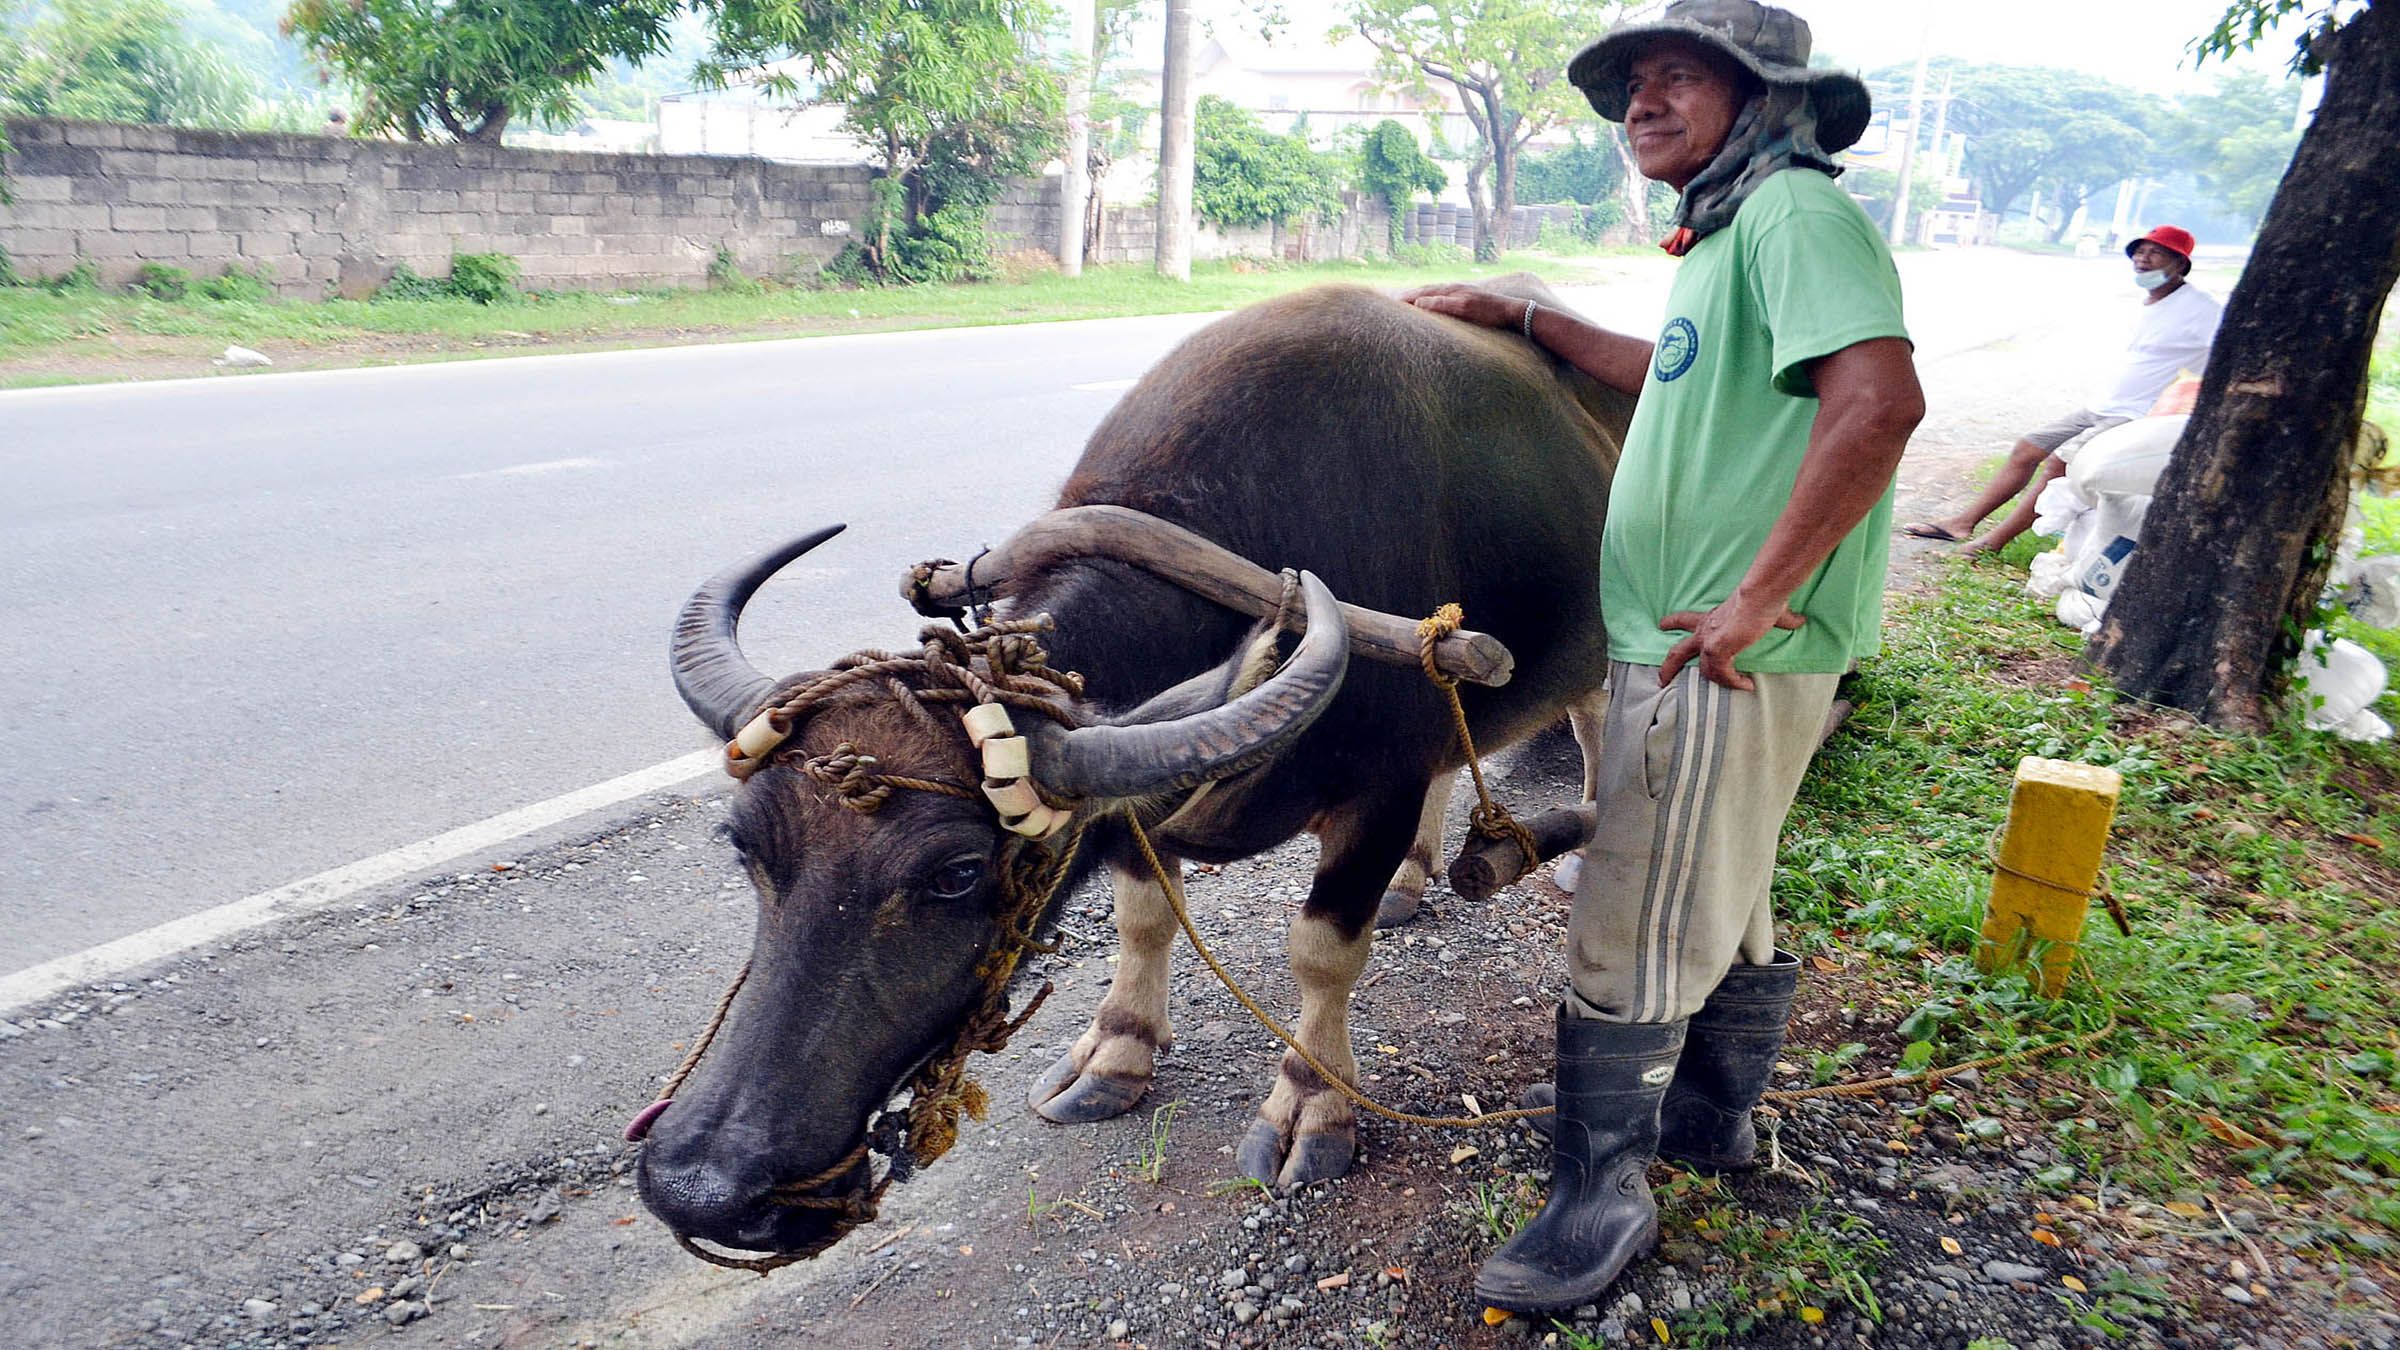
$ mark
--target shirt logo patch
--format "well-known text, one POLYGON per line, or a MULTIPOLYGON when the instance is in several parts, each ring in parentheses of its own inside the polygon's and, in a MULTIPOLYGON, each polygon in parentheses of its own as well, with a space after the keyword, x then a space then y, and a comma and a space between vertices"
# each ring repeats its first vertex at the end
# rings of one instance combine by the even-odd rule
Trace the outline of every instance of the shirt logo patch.
POLYGON ((1654 373, 1661 382, 1671 382, 1687 372, 1698 358, 1699 339, 1695 325, 1686 317, 1675 317, 1668 322, 1661 334, 1654 351, 1654 373))

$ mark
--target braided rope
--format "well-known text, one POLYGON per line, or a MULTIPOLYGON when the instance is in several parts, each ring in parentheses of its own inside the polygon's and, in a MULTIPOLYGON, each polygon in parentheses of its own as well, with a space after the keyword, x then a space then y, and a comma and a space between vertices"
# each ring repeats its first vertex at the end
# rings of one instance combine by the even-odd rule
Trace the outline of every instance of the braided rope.
POLYGON ((1478 805, 1470 811, 1470 824, 1477 834, 1489 839, 1512 838, 1519 846, 1530 870, 1542 862, 1532 832, 1492 797, 1482 770, 1458 690, 1458 681, 1442 674, 1434 658, 1438 641, 1463 627, 1463 610, 1457 603, 1446 603, 1418 624, 1421 667, 1426 675, 1445 694, 1478 798, 1478 805))

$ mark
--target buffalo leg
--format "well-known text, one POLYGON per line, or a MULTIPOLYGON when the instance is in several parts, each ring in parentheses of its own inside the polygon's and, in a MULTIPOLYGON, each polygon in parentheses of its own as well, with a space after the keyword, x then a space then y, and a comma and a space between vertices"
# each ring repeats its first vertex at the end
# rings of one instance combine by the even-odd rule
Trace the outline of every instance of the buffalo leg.
POLYGON ((1456 779, 1455 774, 1440 774, 1428 787, 1413 841, 1402 864, 1381 898, 1374 924, 1378 930, 1395 927, 1411 922, 1419 910, 1425 890, 1434 874, 1435 860, 1441 857, 1446 813, 1456 779))
MULTIPOLYGON (((1132 867, 1112 867, 1115 921, 1120 940, 1120 958, 1114 980, 1088 1028, 1065 1055, 1035 1081, 1028 1095, 1033 1111, 1058 1123, 1088 1123, 1120 1115, 1138 1103, 1152 1080, 1156 1055, 1173 1043, 1168 1013, 1169 952, 1178 927, 1168 896, 1146 864, 1137 860, 1132 867)), ((1169 876, 1180 890, 1181 863, 1174 856, 1161 854, 1169 876)))
MULTIPOLYGON (((1330 821, 1320 832, 1322 856, 1310 895, 1288 932, 1289 959, 1302 1004, 1293 1034, 1325 1068, 1354 1086, 1358 1076, 1347 1025, 1349 999, 1373 945, 1372 917, 1379 892, 1413 836, 1413 801, 1330 821)), ((1353 1105, 1297 1053, 1286 1049, 1273 1089, 1236 1152, 1244 1176, 1287 1189, 1342 1175, 1350 1166, 1357 1149, 1353 1105)))
MULTIPOLYGON (((1602 735, 1610 694, 1609 690, 1602 686, 1569 707, 1570 726, 1583 757, 1582 801, 1588 803, 1596 800, 1602 735)), ((1576 891, 1582 867, 1582 856, 1579 850, 1561 859, 1553 870, 1553 882, 1562 890, 1570 894, 1576 891)))

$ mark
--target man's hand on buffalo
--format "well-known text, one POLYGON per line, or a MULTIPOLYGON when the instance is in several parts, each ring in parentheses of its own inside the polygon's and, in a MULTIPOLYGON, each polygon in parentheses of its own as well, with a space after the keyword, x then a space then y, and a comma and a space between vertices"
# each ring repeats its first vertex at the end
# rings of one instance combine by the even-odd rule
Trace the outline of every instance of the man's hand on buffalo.
POLYGON ((1638 397, 1652 356, 1652 343, 1611 331, 1550 303, 1537 302, 1464 283, 1440 283, 1406 290, 1399 299, 1418 308, 1490 328, 1521 334, 1539 347, 1621 394, 1638 397))
POLYGON ((1404 302, 1428 311, 1447 315, 1486 327, 1523 332, 1530 301, 1463 283, 1438 283, 1405 291, 1399 298, 1404 302))
POLYGON ((1798 630, 1806 621, 1781 600, 1763 604, 1738 589, 1733 596, 1708 611, 1683 610, 1664 616, 1659 623, 1661 630, 1690 633, 1671 648, 1660 667, 1660 687, 1668 686, 1687 663, 1697 656, 1705 679, 1740 692, 1755 689, 1752 679, 1735 668, 1735 659, 1772 629, 1798 630))

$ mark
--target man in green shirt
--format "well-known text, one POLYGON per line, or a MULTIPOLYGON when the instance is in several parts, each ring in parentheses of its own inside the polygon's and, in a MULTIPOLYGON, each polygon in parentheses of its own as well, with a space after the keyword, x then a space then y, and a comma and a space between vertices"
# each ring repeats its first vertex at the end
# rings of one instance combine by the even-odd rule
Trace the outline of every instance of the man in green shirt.
POLYGON ((1770 890, 1778 836, 1844 671, 1877 648, 1893 475, 1924 406, 1902 317, 1898 275, 1875 229, 1837 184, 1831 156, 1855 142, 1868 120, 1868 94, 1852 75, 1808 69, 1810 30, 1796 15, 1749 0, 1677 0, 1658 19, 1618 27, 1576 57, 1568 73, 1603 117, 1623 123, 1641 173, 1680 191, 1675 230, 1663 247, 1682 259, 1656 342, 1618 334, 1566 313, 1466 286, 1431 287, 1403 297, 1423 308, 1518 332, 1639 402, 1611 491, 1600 580, 1609 630, 1612 695, 1598 771, 1599 833, 1585 851, 1568 941, 1570 988, 1560 1008, 1552 1192, 1542 1212, 1484 1265, 1476 1289, 1488 1305, 1532 1313, 1592 1302, 1657 1236, 1644 1170, 1655 1154, 1714 1171, 1753 1165, 1752 1111, 1769 1078, 1795 993, 1798 961, 1775 947, 1770 890))

